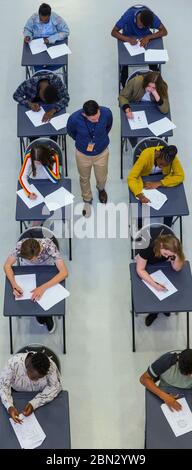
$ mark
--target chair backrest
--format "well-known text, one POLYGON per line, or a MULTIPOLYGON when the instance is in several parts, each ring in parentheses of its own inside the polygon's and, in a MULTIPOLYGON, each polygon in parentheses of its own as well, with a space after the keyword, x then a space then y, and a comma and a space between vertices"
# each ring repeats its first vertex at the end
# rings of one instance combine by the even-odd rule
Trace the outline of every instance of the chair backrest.
POLYGON ((164 224, 156 223, 152 223, 142 227, 137 233, 133 239, 132 237, 132 244, 133 256, 135 256, 135 250, 138 250, 142 248, 146 248, 149 245, 151 238, 156 238, 161 234, 171 234, 175 236, 174 232, 171 228, 164 224))
POLYGON ((131 73, 128 77, 126 81, 126 85, 127 84, 129 80, 139 75, 143 75, 149 72, 152 72, 152 70, 148 69, 144 68, 146 69, 138 69, 131 73))
POLYGON ((140 9, 138 8, 145 8, 149 10, 149 7, 145 5, 141 4, 135 4, 133 5, 132 6, 132 7, 140 9))
POLYGON ((19 241, 30 238, 38 238, 36 239, 50 238, 56 246, 59 251, 59 244, 57 239, 52 231, 46 227, 37 226, 35 227, 31 227, 21 234, 18 240, 19 241))
POLYGON ((37 77, 41 78, 43 76, 47 76, 45 75, 49 76, 50 75, 55 76, 59 76, 63 82, 63 74, 60 72, 55 72, 52 70, 50 70, 46 68, 46 69, 37 70, 37 71, 32 74, 32 77, 37 77))
POLYGON ((46 346, 42 345, 43 344, 33 343, 35 344, 30 344, 23 347, 18 350, 17 353, 37 352, 41 352, 46 354, 49 358, 53 360, 53 361, 56 365, 59 371, 60 372, 61 372, 61 368, 60 361, 57 355, 51 349, 46 346))
POLYGON ((63 160, 62 151, 58 143, 49 138, 43 137, 39 137, 41 138, 36 139, 29 144, 26 149, 25 154, 25 155, 34 147, 38 145, 45 145, 49 147, 54 150, 57 154, 59 159, 59 165, 61 166, 62 170, 62 175, 63 173, 63 160))
POLYGON ((147 148, 159 146, 168 146, 167 142, 162 139, 163 138, 155 137, 148 137, 138 142, 134 149, 133 156, 133 165, 139 157, 142 151, 146 149, 147 148))

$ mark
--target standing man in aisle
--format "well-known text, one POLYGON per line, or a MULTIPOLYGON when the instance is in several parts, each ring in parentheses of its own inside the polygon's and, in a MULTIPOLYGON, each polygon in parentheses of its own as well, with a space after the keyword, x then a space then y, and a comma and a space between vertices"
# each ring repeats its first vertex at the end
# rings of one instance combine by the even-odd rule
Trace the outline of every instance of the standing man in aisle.
POLYGON ((90 100, 84 103, 83 108, 75 112, 69 117, 67 125, 67 132, 72 137, 75 142, 76 150, 76 159, 78 172, 79 172, 82 197, 85 203, 82 214, 86 217, 91 216, 91 206, 93 198, 90 185, 91 169, 94 168, 94 170, 96 181, 96 186, 98 190, 99 200, 102 203, 107 203, 107 194, 105 190, 105 186, 107 178, 108 168, 108 161, 109 151, 108 149, 109 139, 108 135, 111 129, 113 120, 112 113, 110 109, 106 107, 100 106, 93 100, 90 100))

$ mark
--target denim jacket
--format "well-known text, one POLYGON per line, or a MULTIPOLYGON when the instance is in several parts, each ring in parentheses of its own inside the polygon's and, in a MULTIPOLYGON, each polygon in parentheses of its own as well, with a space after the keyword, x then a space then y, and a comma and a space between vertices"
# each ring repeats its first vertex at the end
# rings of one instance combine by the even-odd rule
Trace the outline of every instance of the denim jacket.
POLYGON ((30 17, 25 25, 23 33, 25 37, 29 36, 31 40, 36 38, 40 38, 44 37, 48 38, 50 44, 53 44, 57 41, 61 41, 65 39, 69 34, 69 30, 68 26, 64 20, 58 15, 52 11, 50 18, 49 24, 44 24, 40 22, 39 15, 36 13, 30 17), (48 36, 46 30, 48 26, 48 36))

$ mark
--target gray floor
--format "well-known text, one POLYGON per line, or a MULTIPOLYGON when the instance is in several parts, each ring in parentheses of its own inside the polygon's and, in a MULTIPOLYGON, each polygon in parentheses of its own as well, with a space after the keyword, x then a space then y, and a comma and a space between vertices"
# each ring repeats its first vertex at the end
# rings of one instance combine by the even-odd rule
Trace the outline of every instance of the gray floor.
MULTIPOLYGON (((73 239, 73 261, 68 263, 67 242, 64 246, 66 261, 70 274, 67 284, 71 294, 67 304, 67 356, 61 354, 61 332, 59 328, 51 337, 31 319, 14 321, 14 350, 29 342, 42 342, 53 348, 60 355, 65 388, 69 391, 70 403, 72 448, 142 448, 144 441, 144 390, 137 379, 146 368, 149 362, 165 351, 186 346, 185 315, 173 316, 169 319, 162 316, 148 330, 144 325, 144 318, 136 319, 137 351, 134 355, 131 351, 130 297, 128 268, 129 258, 128 239, 73 239)), ((117 42, 109 35, 114 23, 128 7, 127 0, 64 0, 58 0, 51 3, 52 8, 66 19, 71 28, 70 45, 73 52, 69 59, 69 71, 70 113, 79 108, 84 101, 91 98, 113 109, 114 123, 111 136, 109 176, 107 188, 110 202, 127 202, 128 197, 126 177, 121 182, 119 177, 120 141, 119 110, 117 104, 117 42)), ((11 2, 12 13, 6 0, 0 0, 2 14, 0 51, 1 55, 1 113, 0 118, 1 140, 1 196, 0 200, 1 226, 1 243, 0 256, 2 264, 19 235, 19 227, 15 220, 15 190, 20 164, 18 140, 16 136, 16 105, 11 95, 24 77, 24 71, 21 67, 22 27, 25 21, 41 2, 34 0, 11 2)), ((191 90, 191 61, 187 59, 190 50, 191 0, 185 0, 184 5, 178 0, 160 1, 148 0, 147 5, 152 7, 166 25, 169 34, 165 41, 171 59, 163 68, 163 75, 169 86, 172 117, 177 127, 170 141, 178 146, 180 156, 186 171, 185 185, 190 207, 191 201, 190 185, 191 181, 191 90)), ((9 355, 8 320, 1 316, 0 341, 0 368, 4 365, 9 355)), ((73 191, 76 197, 76 202, 80 201, 80 192, 72 142, 68 140, 69 175, 72 179, 73 191)), ((190 216, 184 220, 184 247, 187 258, 191 260, 191 237, 192 223, 190 216)), ((125 156, 124 176, 131 164, 129 151, 125 156)), ((1 312, 3 308, 4 275, 1 271, 1 312)), ((95 204, 98 199, 94 188, 95 204)))

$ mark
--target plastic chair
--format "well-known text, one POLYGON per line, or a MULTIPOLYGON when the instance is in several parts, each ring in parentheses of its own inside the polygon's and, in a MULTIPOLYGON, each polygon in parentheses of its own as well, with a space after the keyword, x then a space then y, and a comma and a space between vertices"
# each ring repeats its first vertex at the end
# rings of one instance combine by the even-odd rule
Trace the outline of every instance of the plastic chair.
POLYGON ((52 70, 46 69, 43 69, 39 70, 33 73, 31 78, 36 77, 42 78, 40 77, 43 76, 48 75, 58 76, 58 75, 62 77, 63 79, 63 74, 60 72, 56 73, 52 70))
POLYGON ((128 81, 135 77, 139 75, 143 75, 147 73, 152 72, 152 70, 150 69, 146 69, 147 68, 143 69, 138 69, 131 73, 128 77, 126 81, 126 85, 128 82, 128 81))
POLYGON ((131 239, 131 241, 133 257, 134 259, 136 252, 136 250, 138 250, 142 247, 142 243, 144 242, 146 248, 147 242, 149 243, 152 237, 156 238, 161 234, 171 234, 175 236, 174 232, 171 228, 164 224, 156 223, 152 223, 142 227, 137 233, 135 237, 131 239))
POLYGON ((49 358, 53 360, 53 361, 56 365, 59 371, 60 372, 61 372, 61 368, 60 361, 57 355, 49 348, 41 344, 35 343, 34 344, 32 343, 21 348, 16 352, 18 353, 37 352, 41 352, 46 354, 49 358))
POLYGON ((143 150, 144 150, 147 148, 159 146, 168 146, 167 142, 165 142, 162 138, 156 137, 148 137, 138 142, 134 149, 133 156, 133 165, 139 157, 143 150))
POLYGON ((58 143, 49 138, 43 137, 41 137, 31 142, 27 147, 25 151, 25 156, 31 149, 37 145, 45 145, 54 150, 57 154, 59 158, 59 164, 61 168, 62 171, 61 172, 63 177, 64 171, 64 165, 62 152, 61 148, 58 143))

